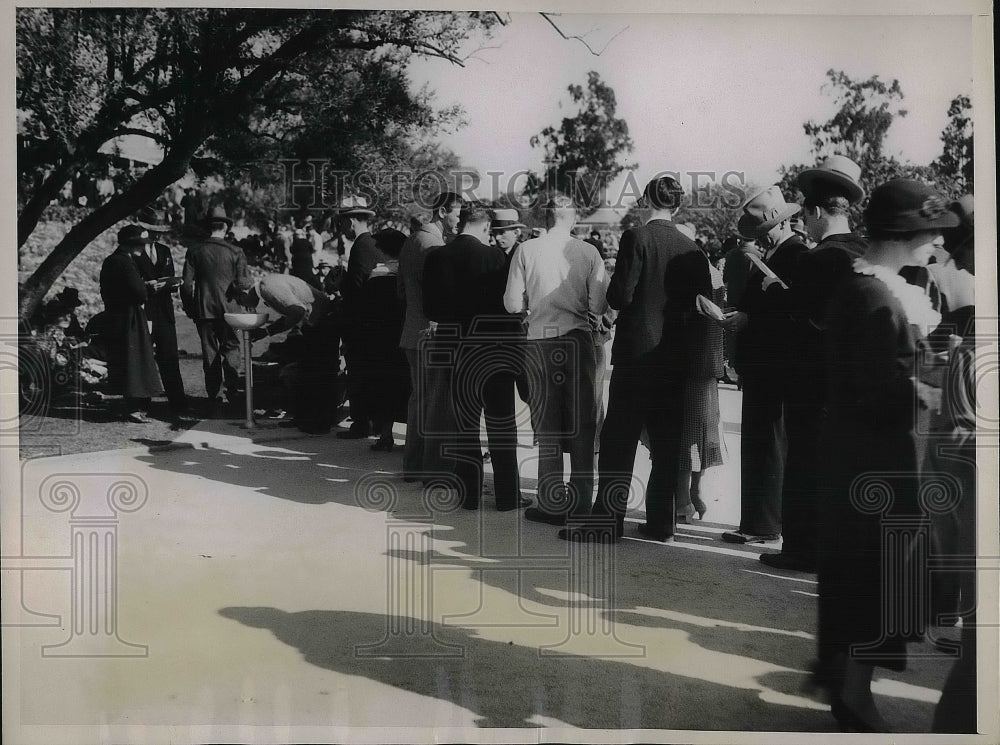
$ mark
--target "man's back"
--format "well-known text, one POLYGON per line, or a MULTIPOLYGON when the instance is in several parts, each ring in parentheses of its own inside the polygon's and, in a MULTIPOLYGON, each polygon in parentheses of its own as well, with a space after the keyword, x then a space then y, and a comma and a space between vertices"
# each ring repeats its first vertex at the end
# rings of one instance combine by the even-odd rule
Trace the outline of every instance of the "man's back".
POLYGON ((186 308, 194 319, 222 318, 225 313, 236 309, 235 304, 226 299, 227 290, 234 282, 243 289, 251 285, 244 253, 241 249, 219 238, 210 238, 191 247, 187 253, 183 277, 182 294, 186 308))
POLYGON ((502 299, 506 281, 506 257, 501 248, 486 245, 473 236, 462 234, 449 244, 431 250, 426 257, 424 283, 424 310, 428 317, 438 322, 459 324, 467 332, 477 318, 505 316, 502 299))
POLYGON ((553 231, 522 243, 512 259, 504 301, 507 311, 518 312, 526 306, 528 313, 528 339, 538 339, 564 335, 574 330, 590 330, 591 326, 588 314, 603 315, 607 307, 606 296, 607 276, 603 261, 593 246, 564 232, 553 231))
POLYGON ((439 225, 427 224, 412 233, 403 244, 399 259, 399 294, 405 305, 405 318, 399 346, 405 349, 417 349, 418 334, 427 327, 428 321, 423 308, 422 280, 427 253, 432 249, 445 245, 439 225))
POLYGON ((689 303, 693 309, 694 296, 705 291, 707 278, 707 294, 711 296, 711 281, 706 260, 699 261, 700 250, 695 242, 678 231, 674 222, 655 218, 644 226, 628 230, 622 235, 614 273, 608 291, 608 304, 620 311, 616 324, 616 334, 612 352, 613 362, 636 359, 657 347, 663 340, 665 319, 669 312, 683 312, 689 303), (683 289, 689 282, 692 289, 701 288, 691 292, 683 289))

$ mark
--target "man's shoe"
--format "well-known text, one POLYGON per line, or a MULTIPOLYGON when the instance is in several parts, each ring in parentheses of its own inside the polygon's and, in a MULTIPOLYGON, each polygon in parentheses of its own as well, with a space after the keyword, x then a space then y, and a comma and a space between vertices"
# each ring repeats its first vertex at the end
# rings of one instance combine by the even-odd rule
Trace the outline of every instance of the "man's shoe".
POLYGON ((558 515, 546 512, 537 507, 531 507, 526 509, 524 515, 525 519, 532 522, 536 522, 559 526, 566 525, 566 515, 558 515))
POLYGON ((780 569, 810 573, 816 573, 815 563, 803 558, 782 552, 780 553, 769 553, 760 555, 759 560, 768 567, 780 569))
POLYGON ((607 526, 588 526, 574 525, 574 526, 561 529, 557 534, 560 539, 575 542, 618 542, 623 536, 623 528, 607 526))
POLYGON ((345 431, 338 432, 336 435, 337 439, 365 439, 371 435, 363 430, 357 430, 352 428, 345 431))
POLYGON ((127 413, 124 418, 126 422, 141 424, 146 424, 150 423, 149 417, 141 411, 127 413))
POLYGON ((497 506, 497 511, 502 512, 507 512, 532 506, 533 502, 530 498, 524 497, 520 497, 515 505, 511 505, 497 506))
POLYGON ((647 523, 642 523, 637 526, 637 532, 643 537, 647 539, 662 542, 672 542, 673 538, 673 534, 668 533, 662 530, 654 528, 647 523))
POLYGON ((772 534, 758 535, 746 533, 742 531, 730 531, 722 534, 722 537, 725 542, 743 544, 771 542, 779 539, 781 534, 772 534))

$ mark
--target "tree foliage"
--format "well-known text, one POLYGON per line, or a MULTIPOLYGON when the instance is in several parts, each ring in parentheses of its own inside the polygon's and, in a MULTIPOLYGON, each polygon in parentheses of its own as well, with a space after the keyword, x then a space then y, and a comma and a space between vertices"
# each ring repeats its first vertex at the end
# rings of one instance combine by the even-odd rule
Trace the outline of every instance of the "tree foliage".
MULTIPOLYGON (((808 121, 802 126, 812 145, 813 163, 784 166, 780 169, 781 178, 779 185, 786 194, 795 195, 797 191, 795 183, 798 174, 818 161, 833 154, 846 155, 861 166, 861 184, 869 195, 876 186, 895 178, 912 178, 930 183, 949 196, 956 197, 971 187, 972 126, 970 100, 965 96, 955 97, 949 109, 949 123, 942 135, 945 151, 941 158, 929 165, 914 164, 885 152, 886 137, 895 118, 905 116, 907 111, 900 106, 905 96, 898 80, 882 81, 878 76, 855 80, 841 71, 829 70, 823 90, 832 96, 839 108, 830 119, 822 123, 808 121)), ((864 203, 852 205, 852 220, 860 226, 864 203)))
POLYGON ((545 155, 546 168, 542 175, 531 174, 525 192, 530 195, 549 190, 556 190, 573 196, 586 214, 592 213, 603 203, 604 191, 609 183, 625 170, 635 169, 638 164, 625 162, 626 157, 633 152, 634 146, 625 120, 616 116, 616 100, 614 90, 602 80, 597 72, 590 71, 586 86, 571 84, 568 89, 572 103, 579 109, 575 115, 563 118, 559 128, 548 126, 531 139, 531 146, 543 148, 545 155))
MULTIPOLYGON (((19 186, 18 245, 23 245, 62 186, 74 172, 95 167, 102 148, 128 134, 152 139, 163 151, 163 160, 75 225, 26 282, 20 297, 20 314, 28 316, 60 273, 93 238, 153 200, 192 167, 212 170, 228 136, 242 132, 248 159, 268 149, 260 143, 294 130, 298 146, 307 150, 311 144, 293 124, 308 130, 310 116, 322 114, 303 105, 311 73, 352 74, 340 61, 349 59, 368 90, 388 95, 358 96, 338 121, 363 134, 403 134, 435 120, 425 95, 421 106, 398 122, 394 119, 404 107, 400 77, 411 54, 436 56, 461 65, 465 43, 476 33, 488 33, 497 17, 490 13, 212 8, 91 10, 78 8, 17 9, 16 18, 18 125, 23 144, 18 163, 19 186)), ((340 147, 335 141, 325 140, 321 158, 340 147)), ((339 95, 336 85, 321 90, 320 98, 339 95)))

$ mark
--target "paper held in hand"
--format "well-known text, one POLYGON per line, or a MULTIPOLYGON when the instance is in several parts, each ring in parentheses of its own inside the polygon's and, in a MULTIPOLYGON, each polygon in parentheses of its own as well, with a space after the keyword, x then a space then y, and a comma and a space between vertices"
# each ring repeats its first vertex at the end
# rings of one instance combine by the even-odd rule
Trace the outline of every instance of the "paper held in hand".
POLYGON ((746 253, 747 256, 753 264, 763 272, 765 276, 769 277, 777 281, 783 289, 788 289, 788 287, 764 262, 758 257, 752 253, 746 253))
POLYGON ((719 322, 725 320, 726 316, 720 307, 711 300, 700 294, 696 298, 696 305, 699 313, 709 318, 719 322))

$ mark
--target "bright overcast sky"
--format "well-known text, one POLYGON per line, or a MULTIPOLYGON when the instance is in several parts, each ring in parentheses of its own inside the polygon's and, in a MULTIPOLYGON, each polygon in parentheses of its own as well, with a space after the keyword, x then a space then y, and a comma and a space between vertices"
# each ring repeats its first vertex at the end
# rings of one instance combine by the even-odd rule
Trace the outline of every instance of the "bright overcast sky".
POLYGON ((660 170, 743 171, 754 184, 774 181, 778 166, 809 160, 809 144, 801 126, 806 119, 825 120, 835 109, 821 90, 828 68, 840 69, 855 78, 899 78, 908 115, 895 121, 889 133, 888 152, 922 165, 939 156, 948 103, 959 93, 972 94, 971 19, 952 16, 920 17, 880 16, 856 17, 709 15, 564 15, 558 21, 567 33, 585 33, 594 48, 609 44, 600 56, 594 56, 578 41, 562 40, 539 14, 513 14, 507 25, 464 68, 438 60, 417 60, 412 67, 413 83, 436 89, 438 105, 462 104, 469 125, 439 139, 479 172, 540 168, 541 150, 530 148, 529 137, 572 112, 565 88, 571 83, 585 84, 588 70, 595 70, 615 89, 619 115, 627 121, 634 141, 639 183, 660 170))

